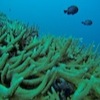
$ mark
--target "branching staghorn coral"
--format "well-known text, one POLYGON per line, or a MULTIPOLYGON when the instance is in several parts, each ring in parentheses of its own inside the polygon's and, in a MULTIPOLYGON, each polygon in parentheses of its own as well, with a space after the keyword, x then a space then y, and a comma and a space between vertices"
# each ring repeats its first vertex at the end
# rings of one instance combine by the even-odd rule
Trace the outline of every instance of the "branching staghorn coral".
MULTIPOLYGON (((60 37, 46 36, 42 38, 38 38, 37 35, 38 31, 34 28, 31 28, 17 21, 13 21, 7 20, 7 17, 5 16, 2 21, 3 25, 0 29, 0 100, 99 100, 100 98, 100 56, 96 49, 94 52, 93 44, 92 44, 87 48, 79 43, 80 41, 77 39, 73 39, 72 37, 66 38, 60 37)), ((3 16, 5 15, 0 14, 3 16)))

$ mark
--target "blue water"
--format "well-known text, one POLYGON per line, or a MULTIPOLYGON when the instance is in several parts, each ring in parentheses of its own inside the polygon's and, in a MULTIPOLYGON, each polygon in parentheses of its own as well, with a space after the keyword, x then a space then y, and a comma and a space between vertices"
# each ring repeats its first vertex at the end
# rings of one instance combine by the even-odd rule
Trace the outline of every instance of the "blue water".
POLYGON ((88 44, 92 43, 93 41, 97 46, 100 42, 100 0, 0 0, 0 11, 4 12, 10 19, 16 19, 25 23, 27 23, 35 25, 39 27, 39 32, 40 36, 44 36, 46 34, 52 34, 56 36, 63 36, 67 37, 72 36, 78 38, 83 38, 83 43, 88 44), (74 5, 78 6, 79 10, 79 12, 78 13, 74 15, 70 15, 64 14, 63 10, 72 5, 74 5), (93 21, 93 25, 89 26, 85 26, 80 22, 86 19, 90 19, 93 21))

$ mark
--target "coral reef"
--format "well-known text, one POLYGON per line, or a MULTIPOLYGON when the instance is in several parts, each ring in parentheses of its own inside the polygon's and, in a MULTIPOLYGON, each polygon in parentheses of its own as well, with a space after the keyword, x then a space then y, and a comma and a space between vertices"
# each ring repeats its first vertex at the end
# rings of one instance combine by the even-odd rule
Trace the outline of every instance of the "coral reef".
POLYGON ((21 22, 9 20, 2 12, 0 15, 1 24, 0 27, 0 100, 100 100, 100 56, 97 50, 93 50, 93 44, 92 44, 87 48, 84 47, 86 46, 81 45, 79 39, 75 39, 71 37, 67 38, 61 37, 45 36, 42 38, 38 38, 38 30, 34 27, 30 27, 21 23, 21 22))

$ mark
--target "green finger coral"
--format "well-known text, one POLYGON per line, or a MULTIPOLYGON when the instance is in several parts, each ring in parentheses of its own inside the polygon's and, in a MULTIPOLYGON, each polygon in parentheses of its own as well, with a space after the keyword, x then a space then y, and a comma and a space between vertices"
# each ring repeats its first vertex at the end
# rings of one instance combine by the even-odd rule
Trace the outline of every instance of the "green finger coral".
POLYGON ((38 29, 34 26, 28 26, 18 21, 13 21, 9 19, 8 19, 6 15, 2 13, 0 13, 0 20, 2 24, 1 26, 0 24, 0 100, 99 100, 100 98, 100 55, 97 49, 93 51, 93 44, 86 48, 82 45, 80 43, 79 39, 75 39, 71 37, 67 38, 61 37, 45 36, 43 38, 39 38, 38 35, 38 29))

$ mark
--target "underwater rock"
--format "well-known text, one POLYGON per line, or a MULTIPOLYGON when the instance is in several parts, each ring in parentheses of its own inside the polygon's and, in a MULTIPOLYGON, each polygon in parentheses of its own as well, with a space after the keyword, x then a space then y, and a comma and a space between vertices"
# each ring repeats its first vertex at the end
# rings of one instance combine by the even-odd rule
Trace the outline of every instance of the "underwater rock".
POLYGON ((67 13, 69 15, 73 15, 77 13, 78 11, 78 7, 74 5, 73 5, 69 7, 65 10, 64 11, 65 15, 67 13))

